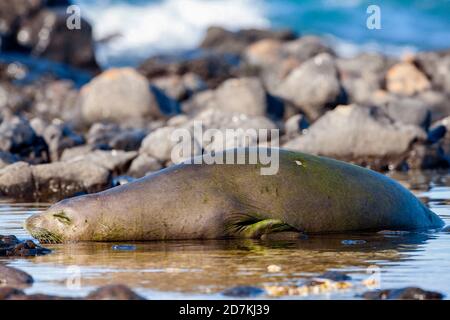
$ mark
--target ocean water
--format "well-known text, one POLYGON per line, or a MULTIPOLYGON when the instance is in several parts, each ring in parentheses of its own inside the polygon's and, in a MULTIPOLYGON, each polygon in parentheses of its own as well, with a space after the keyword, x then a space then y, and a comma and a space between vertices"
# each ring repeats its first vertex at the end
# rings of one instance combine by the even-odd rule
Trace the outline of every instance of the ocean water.
POLYGON ((201 40, 210 25, 219 25, 231 30, 254 27, 259 28, 291 28, 302 34, 314 34, 324 36, 341 55, 353 55, 361 51, 379 51, 392 55, 400 55, 406 52, 441 49, 450 47, 450 0, 396 0, 380 1, 358 0, 97 0, 74 0, 81 8, 82 15, 93 24, 95 37, 98 41, 113 36, 108 42, 98 44, 97 53, 99 62, 104 66, 117 65, 135 65, 150 55, 194 49, 201 40), (379 5, 381 12, 381 30, 369 30, 366 25, 368 15, 366 11, 370 4, 379 5))

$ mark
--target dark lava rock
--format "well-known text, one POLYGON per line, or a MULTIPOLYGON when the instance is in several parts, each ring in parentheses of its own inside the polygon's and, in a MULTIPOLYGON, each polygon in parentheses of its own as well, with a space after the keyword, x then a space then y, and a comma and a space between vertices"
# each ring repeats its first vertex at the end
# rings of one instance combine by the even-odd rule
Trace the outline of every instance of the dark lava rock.
POLYGON ((25 287, 31 285, 33 282, 33 278, 27 273, 17 269, 10 267, 0 265, 0 286, 17 287, 25 287))
POLYGON ((392 289, 380 290, 365 292, 362 296, 363 298, 371 300, 440 300, 444 298, 443 294, 437 292, 427 291, 420 288, 414 287, 406 287, 408 288, 396 289, 392 289))
POLYGON ((231 288, 230 288, 223 291, 222 294, 226 296, 242 298, 249 297, 254 297, 262 295, 266 293, 266 291, 265 290, 258 287, 246 286, 239 286, 231 288))
POLYGON ((290 30, 282 30, 278 31, 255 29, 243 29, 236 32, 229 31, 220 27, 213 26, 213 27, 208 28, 207 33, 200 46, 202 49, 209 49, 221 53, 241 54, 245 50, 247 46, 257 41, 264 39, 273 39, 286 41, 296 39, 296 33, 290 30))
POLYGON ((86 298, 88 300, 145 300, 143 297, 137 294, 127 287, 123 285, 111 285, 105 286, 100 288, 89 294, 86 298))
POLYGON ((239 58, 235 56, 231 55, 204 53, 198 53, 191 57, 171 57, 159 56, 150 58, 143 62, 139 67, 139 71, 150 80, 158 77, 170 75, 183 75, 188 73, 192 73, 198 75, 206 83, 209 88, 214 88, 216 87, 225 80, 232 77, 237 77, 239 74, 239 58))
POLYGON ((328 271, 318 276, 317 278, 326 279, 327 279, 338 282, 343 281, 348 281, 352 279, 351 277, 346 274, 342 272, 336 271, 328 271))
POLYGON ((70 127, 62 123, 57 122, 48 126, 44 131, 43 136, 49 148, 50 155, 51 161, 58 161, 62 153, 65 149, 70 148, 84 144, 84 138, 80 135, 76 134, 70 127))
POLYGON ((18 156, 22 159, 32 163, 38 163, 47 162, 49 158, 48 146, 43 138, 37 135, 27 120, 21 117, 15 116, 8 114, 4 114, 0 126, 0 150, 9 152, 18 156))
POLYGON ((40 57, 74 66, 83 69, 87 69, 97 72, 99 68, 95 59, 94 44, 92 34, 92 28, 87 21, 81 18, 81 28, 71 30, 67 28, 66 23, 68 16, 64 7, 63 9, 44 9, 24 21, 17 32, 17 42, 20 47, 34 55, 40 57))
POLYGON ((23 296, 26 294, 21 290, 16 288, 8 287, 0 287, 0 301, 3 300, 7 300, 12 298, 16 296, 23 296))
POLYGON ((52 251, 35 244, 32 240, 27 240, 22 242, 14 236, 4 236, 0 235, 0 256, 33 256, 49 254, 52 251))

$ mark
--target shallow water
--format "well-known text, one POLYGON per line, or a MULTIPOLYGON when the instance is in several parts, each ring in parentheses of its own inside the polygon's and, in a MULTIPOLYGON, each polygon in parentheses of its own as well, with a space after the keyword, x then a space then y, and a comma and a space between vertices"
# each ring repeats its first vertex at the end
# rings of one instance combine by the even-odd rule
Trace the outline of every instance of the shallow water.
MULTIPOLYGON (((36 283, 26 291, 71 296, 81 296, 98 286, 116 283, 125 283, 147 298, 170 299, 188 298, 193 299, 219 299, 224 298, 220 293, 223 289, 238 285, 294 285, 309 277, 331 270, 344 271, 352 276, 353 287, 347 290, 303 297, 290 296, 285 298, 344 299, 353 298, 368 289, 360 283, 371 276, 381 288, 397 288, 411 285, 442 292, 450 299, 450 233, 429 233, 399 233, 335 235, 319 236, 297 241, 177 241, 142 243, 92 243, 61 245, 45 245, 53 250, 51 255, 29 258, 0 258, 0 262, 26 271, 34 277, 36 283), (270 265, 277 265, 282 270, 267 270, 270 265)), ((450 225, 450 173, 420 173, 396 174, 393 177, 412 190, 450 225)), ((23 221, 32 214, 46 208, 47 204, 15 203, 0 200, 0 234, 14 234, 23 240, 31 237, 22 227, 23 221)))

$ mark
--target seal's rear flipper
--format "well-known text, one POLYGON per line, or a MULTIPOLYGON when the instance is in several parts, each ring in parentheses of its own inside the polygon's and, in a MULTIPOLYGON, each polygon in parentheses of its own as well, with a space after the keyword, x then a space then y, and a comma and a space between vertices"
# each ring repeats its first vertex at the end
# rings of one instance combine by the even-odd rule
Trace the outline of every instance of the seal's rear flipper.
POLYGON ((278 219, 265 219, 258 216, 260 215, 238 214, 233 214, 230 219, 226 222, 226 232, 230 237, 247 238, 263 238, 270 239, 266 236, 270 234, 282 233, 286 234, 291 233, 290 237, 292 238, 292 233, 298 234, 298 239, 302 233, 293 227, 278 219))

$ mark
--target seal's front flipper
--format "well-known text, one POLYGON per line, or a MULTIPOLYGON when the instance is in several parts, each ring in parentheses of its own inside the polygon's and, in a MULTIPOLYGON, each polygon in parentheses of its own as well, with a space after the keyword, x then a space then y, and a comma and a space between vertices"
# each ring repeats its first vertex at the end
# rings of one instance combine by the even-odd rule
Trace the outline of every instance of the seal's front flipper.
POLYGON ((238 215, 233 215, 233 218, 226 223, 226 229, 227 233, 230 237, 249 238, 263 238, 270 239, 269 235, 281 233, 285 236, 289 233, 292 240, 292 234, 296 233, 298 238, 300 238, 301 233, 291 226, 278 219, 265 219, 255 215, 240 214, 238 215))

